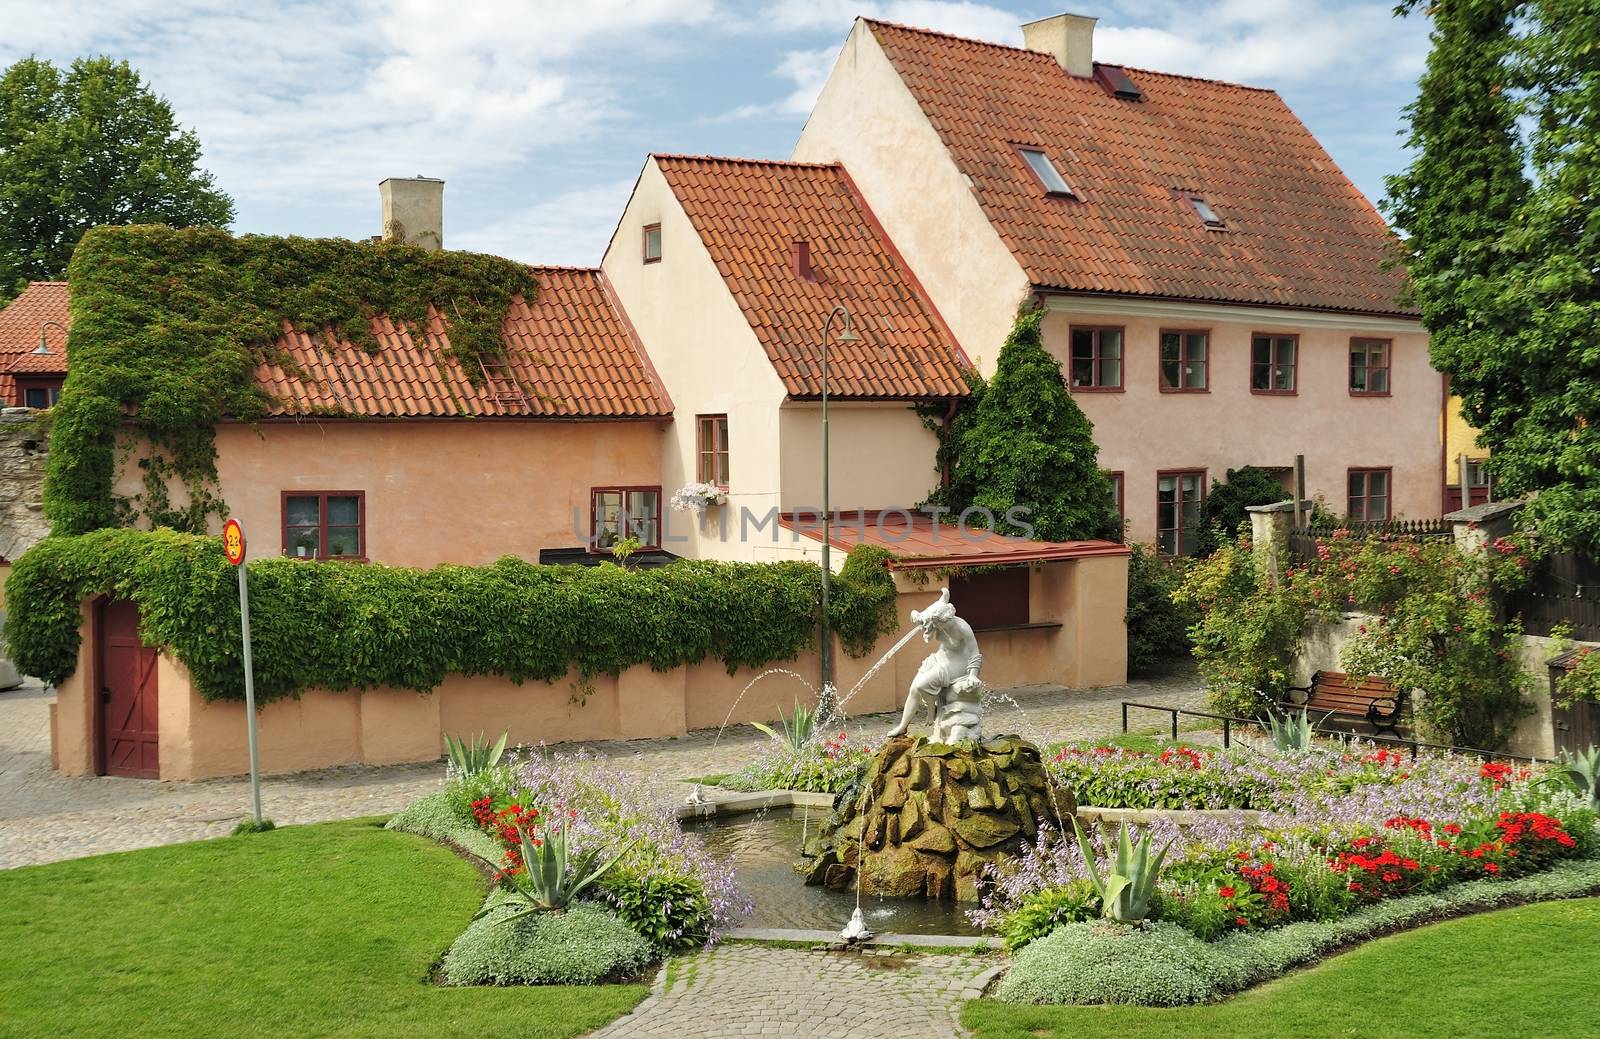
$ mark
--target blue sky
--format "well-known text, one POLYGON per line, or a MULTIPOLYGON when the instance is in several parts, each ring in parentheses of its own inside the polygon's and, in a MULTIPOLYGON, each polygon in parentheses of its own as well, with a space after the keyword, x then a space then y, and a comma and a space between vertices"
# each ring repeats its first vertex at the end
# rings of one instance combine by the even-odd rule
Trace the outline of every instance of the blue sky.
POLYGON ((31 53, 63 63, 80 54, 103 53, 130 60, 201 136, 208 166, 238 202, 238 232, 362 237, 378 232, 377 182, 387 176, 429 175, 446 178, 446 244, 546 263, 597 263, 644 157, 653 151, 787 158, 813 99, 857 14, 1007 43, 1020 43, 1019 23, 1068 10, 1097 17, 1096 60, 1275 87, 1368 197, 1380 198, 1384 175, 1401 167, 1400 109, 1411 99, 1428 50, 1424 20, 1392 18, 1392 3, 1236 0, 1019 3, 958 0, 525 0, 367 0, 237 3, 230 0, 0 0, 0 65, 31 53))

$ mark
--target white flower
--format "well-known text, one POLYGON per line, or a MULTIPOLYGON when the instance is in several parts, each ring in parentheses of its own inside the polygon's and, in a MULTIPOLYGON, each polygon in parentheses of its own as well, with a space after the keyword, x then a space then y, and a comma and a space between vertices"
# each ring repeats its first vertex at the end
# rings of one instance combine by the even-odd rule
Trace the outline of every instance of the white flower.
POLYGON ((675 491, 669 502, 674 511, 687 511, 700 512, 709 506, 725 504, 727 497, 727 490, 717 484, 701 482, 687 484, 675 491))

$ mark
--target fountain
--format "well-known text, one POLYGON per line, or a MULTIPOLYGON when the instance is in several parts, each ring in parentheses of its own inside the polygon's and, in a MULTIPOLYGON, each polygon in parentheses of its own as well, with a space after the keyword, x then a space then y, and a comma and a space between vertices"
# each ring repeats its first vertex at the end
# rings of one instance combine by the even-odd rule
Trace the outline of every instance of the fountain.
POLYGON ((936 604, 911 614, 915 630, 939 647, 923 661, 913 681, 900 720, 859 781, 836 796, 831 816, 805 849, 801 866, 807 884, 857 892, 857 910, 841 937, 855 941, 867 930, 859 914, 860 894, 976 901, 984 866, 1016 853, 1039 836, 1040 823, 1054 818, 1059 829, 1076 808, 1070 791, 1057 787, 1045 769, 1038 747, 1017 735, 985 739, 981 730, 984 688, 980 675, 982 660, 972 628, 956 615, 945 589, 936 604), (928 714, 932 734, 924 739, 906 735, 911 724, 924 708, 928 714))

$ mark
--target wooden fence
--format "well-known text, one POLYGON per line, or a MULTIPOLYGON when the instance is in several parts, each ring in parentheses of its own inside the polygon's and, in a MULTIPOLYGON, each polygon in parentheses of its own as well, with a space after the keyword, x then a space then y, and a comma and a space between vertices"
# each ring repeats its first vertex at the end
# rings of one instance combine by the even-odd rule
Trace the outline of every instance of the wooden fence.
POLYGON ((1572 627, 1572 637, 1584 641, 1600 641, 1600 562, 1570 553, 1549 555, 1535 567, 1528 584, 1507 599, 1507 614, 1520 614, 1527 634, 1548 636, 1556 626, 1564 623, 1572 627))

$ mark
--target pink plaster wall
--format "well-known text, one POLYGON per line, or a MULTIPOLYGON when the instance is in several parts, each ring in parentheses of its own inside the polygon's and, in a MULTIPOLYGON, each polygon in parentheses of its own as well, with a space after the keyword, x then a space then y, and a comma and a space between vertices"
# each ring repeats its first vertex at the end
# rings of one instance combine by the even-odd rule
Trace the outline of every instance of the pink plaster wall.
POLYGON ((1345 512, 1347 467, 1393 467, 1395 518, 1438 517, 1442 474, 1439 420, 1441 381, 1427 360, 1427 337, 1423 332, 1367 331, 1353 318, 1349 328, 1314 324, 1258 323, 1052 310, 1044 319, 1045 346, 1066 365, 1070 354, 1069 328, 1074 324, 1124 327, 1124 391, 1074 393, 1075 400, 1094 424, 1101 468, 1124 473, 1125 511, 1131 540, 1154 541, 1158 470, 1206 469, 1208 483, 1243 465, 1289 466, 1297 453, 1306 455, 1308 494, 1323 497, 1334 512, 1345 512), (1165 327, 1210 330, 1209 393, 1162 393, 1159 388, 1159 331, 1165 327), (1300 334, 1296 395, 1262 395, 1250 391, 1250 337, 1254 331, 1300 334), (1392 339, 1391 397, 1357 397, 1348 393, 1348 346, 1352 336, 1392 339))

